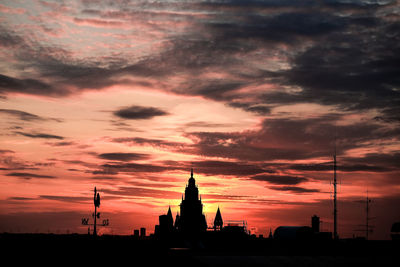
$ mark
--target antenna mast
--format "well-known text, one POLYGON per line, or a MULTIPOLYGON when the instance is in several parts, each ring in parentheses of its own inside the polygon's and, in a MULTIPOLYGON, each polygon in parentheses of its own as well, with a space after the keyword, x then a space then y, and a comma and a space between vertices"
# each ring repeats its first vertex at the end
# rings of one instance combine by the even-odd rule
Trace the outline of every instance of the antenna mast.
POLYGON ((335 140, 334 159, 334 179, 333 183, 334 189, 334 239, 336 240, 338 239, 337 228, 337 177, 336 172, 337 168, 336 159, 336 134, 335 136, 335 140))
POLYGON ((369 220, 371 219, 369 216, 369 204, 371 201, 371 199, 369 199, 368 194, 368 190, 367 190, 366 207, 366 240, 368 240, 370 228, 369 224, 369 220))

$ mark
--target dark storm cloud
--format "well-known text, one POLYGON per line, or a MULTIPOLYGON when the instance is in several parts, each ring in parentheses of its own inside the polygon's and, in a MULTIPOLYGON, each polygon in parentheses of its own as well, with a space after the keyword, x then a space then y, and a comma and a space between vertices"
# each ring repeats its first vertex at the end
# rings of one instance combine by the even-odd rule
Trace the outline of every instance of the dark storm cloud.
POLYGON ((127 161, 140 160, 149 159, 151 155, 139 153, 125 153, 119 152, 117 153, 107 153, 99 154, 98 157, 102 159, 112 160, 119 161, 127 161))
POLYGON ((55 135, 48 134, 42 133, 30 133, 18 132, 14 132, 17 134, 28 137, 33 138, 53 139, 60 139, 60 140, 64 139, 64 137, 55 135))
POLYGON ((10 173, 6 174, 6 176, 10 176, 17 177, 24 179, 30 179, 34 178, 45 179, 52 179, 56 178, 55 176, 43 175, 36 174, 30 173, 26 173, 12 172, 14 173, 10 173))
POLYGON ((150 119, 157 116, 163 116, 168 115, 168 113, 158 108, 152 107, 132 106, 124 108, 113 112, 114 115, 124 119, 130 119, 134 120, 143 119, 150 119))
POLYGON ((307 181, 309 179, 302 177, 286 175, 273 175, 259 174, 261 175, 251 176, 249 179, 257 181, 263 181, 271 184, 284 185, 296 185, 307 181))
POLYGON ((321 191, 317 189, 310 189, 301 187, 293 186, 284 186, 280 187, 276 186, 274 187, 269 187, 269 189, 271 189, 281 191, 287 191, 293 193, 297 193, 301 194, 306 193, 316 193, 321 191))

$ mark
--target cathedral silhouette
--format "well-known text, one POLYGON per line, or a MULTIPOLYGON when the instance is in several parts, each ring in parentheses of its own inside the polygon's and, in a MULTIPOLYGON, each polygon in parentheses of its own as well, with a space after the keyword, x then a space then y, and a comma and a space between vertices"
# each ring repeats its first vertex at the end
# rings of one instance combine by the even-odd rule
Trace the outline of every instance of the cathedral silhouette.
MULTIPOLYGON (((159 225, 155 225, 155 235, 162 237, 170 237, 175 234, 190 238, 195 238, 200 236, 207 231, 207 224, 205 216, 203 213, 203 205, 201 199, 201 195, 199 198, 199 191, 193 176, 193 167, 191 170, 191 174, 186 187, 184 197, 182 194, 182 200, 180 206, 180 214, 178 213, 174 222, 170 206, 167 213, 168 214, 159 216, 159 225)), ((221 213, 219 207, 218 208, 214 222, 214 231, 221 230, 223 227, 223 222, 221 213)))

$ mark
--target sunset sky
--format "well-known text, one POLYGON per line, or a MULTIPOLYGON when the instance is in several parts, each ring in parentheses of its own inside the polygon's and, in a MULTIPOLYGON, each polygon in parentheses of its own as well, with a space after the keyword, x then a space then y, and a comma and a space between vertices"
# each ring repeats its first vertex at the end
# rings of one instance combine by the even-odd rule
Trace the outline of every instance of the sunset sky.
POLYGON ((338 228, 340 237, 364 236, 366 195, 372 199, 370 224, 374 226, 373 239, 389 239, 391 224, 400 218, 400 3, 388 0, 265 0, 169 1, 85 0, 80 1, 0 0, 0 232, 87 233, 87 227, 81 225, 81 219, 93 213, 93 188, 100 190, 102 218, 109 218, 111 227, 99 229, 100 233, 130 234, 141 226, 153 232, 159 215, 167 213, 169 204, 175 217, 192 167, 201 194, 207 221, 211 225, 219 205, 224 220, 246 220, 252 233, 266 235, 280 225, 310 225, 312 215, 317 214, 322 220, 322 231, 333 231, 333 158, 336 140, 338 167, 338 228))

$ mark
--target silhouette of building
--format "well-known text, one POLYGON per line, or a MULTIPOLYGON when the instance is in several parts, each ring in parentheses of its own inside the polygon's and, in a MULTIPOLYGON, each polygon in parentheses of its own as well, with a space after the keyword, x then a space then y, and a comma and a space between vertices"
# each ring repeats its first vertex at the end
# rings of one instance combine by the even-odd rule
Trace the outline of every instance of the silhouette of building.
POLYGON ((175 219, 174 228, 175 229, 177 229, 179 225, 180 221, 180 216, 178 211, 175 219))
POLYGON ((139 236, 139 231, 140 230, 136 229, 134 231, 134 237, 138 238, 139 236))
POLYGON ((391 228, 391 236, 392 240, 400 240, 400 222, 397 222, 393 223, 393 224, 391 228))
POLYGON ((281 226, 276 229, 273 237, 274 239, 293 240, 328 240, 332 239, 332 232, 320 232, 320 219, 317 215, 311 216, 311 227, 307 226, 281 226))
POLYGON ((146 228, 140 228, 140 237, 146 237, 146 228))
POLYGON ((199 192, 193 176, 193 169, 191 169, 191 175, 188 181, 188 185, 186 186, 184 198, 182 195, 182 201, 180 205, 180 214, 178 223, 176 223, 177 230, 187 236, 197 236, 206 231, 207 227, 205 216, 203 213, 203 205, 201 200, 201 196, 199 199, 199 192))
POLYGON ((272 230, 270 227, 269 237, 267 238, 272 239, 273 237, 272 230))
POLYGON ((159 218, 159 224, 160 225, 156 226, 156 231, 155 231, 157 235, 160 235, 164 237, 168 236, 172 234, 174 230, 174 228, 173 219, 172 214, 170 206, 166 215, 160 215, 159 218))
POLYGON ((223 221, 219 207, 218 207, 214 221, 214 228, 215 232, 217 230, 222 230, 223 228, 223 221))
POLYGON ((280 226, 276 229, 275 229, 273 238, 275 239, 284 240, 288 240, 311 239, 313 233, 311 228, 307 226, 280 226))
POLYGON ((320 218, 317 216, 315 215, 311 217, 311 223, 313 232, 316 233, 320 232, 320 218))
POLYGON ((250 234, 247 227, 247 223, 246 221, 236 220, 228 220, 226 226, 221 230, 225 233, 236 235, 240 235, 244 234, 246 235, 250 234))
POLYGON ((203 205, 196 182, 193 176, 193 169, 191 169, 191 174, 185 189, 184 195, 182 195, 182 200, 180 204, 180 212, 177 212, 174 222, 170 206, 167 213, 159 216, 159 224, 155 226, 154 236, 166 240, 185 240, 185 242, 191 239, 203 239, 211 236, 215 237, 234 238, 240 238, 249 234, 247 230, 247 221, 227 221, 226 227, 222 218, 220 207, 217 208, 213 226, 207 233, 208 228, 205 215, 203 213, 203 205), (211 231, 212 228, 215 231, 211 231))

